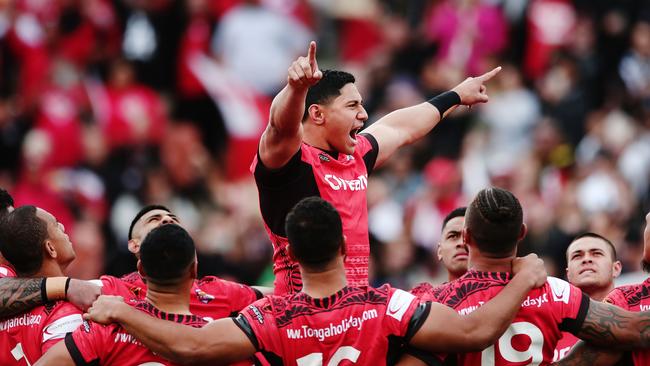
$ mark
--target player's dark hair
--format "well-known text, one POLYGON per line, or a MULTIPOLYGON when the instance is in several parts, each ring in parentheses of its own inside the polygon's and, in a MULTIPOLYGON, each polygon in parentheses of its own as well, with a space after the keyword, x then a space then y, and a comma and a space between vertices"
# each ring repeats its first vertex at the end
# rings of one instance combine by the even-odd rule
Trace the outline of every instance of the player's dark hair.
POLYGON ((149 212, 155 210, 163 210, 170 213, 172 212, 166 207, 161 205, 148 205, 144 207, 143 207, 136 215, 132 221, 129 228, 128 235, 128 240, 132 240, 132 233, 135 225, 139 220, 143 216, 149 212))
POLYGON ((336 70, 322 70, 323 76, 317 83, 309 88, 306 98, 305 105, 305 109, 302 120, 305 121, 308 115, 309 107, 313 104, 326 104, 335 98, 341 95, 341 90, 345 85, 355 82, 355 77, 351 74, 347 72, 336 70))
POLYGON ((465 225, 468 229, 471 237, 481 251, 497 256, 506 256, 512 253, 517 244, 523 222, 523 210, 517 198, 509 191, 498 188, 488 188, 480 191, 468 207, 466 217, 465 225))
POLYGON ((615 261, 617 260, 617 254, 616 249, 613 243, 608 239, 603 236, 593 232, 585 232, 575 237, 567 247, 565 254, 568 258, 569 253, 568 252, 570 245, 577 241, 578 240, 584 238, 594 238, 599 239, 605 242, 610 247, 612 256, 612 260, 615 261))
POLYGON ((328 202, 318 197, 309 197, 300 201, 289 213, 286 218, 285 229, 293 255, 300 264, 314 270, 321 269, 337 256, 343 242, 342 223, 338 211, 328 202))
POLYGON ((140 260, 146 276, 147 280, 153 283, 161 285, 176 285, 184 279, 189 268, 195 261, 196 256, 195 247, 193 240, 186 230, 179 226, 174 224, 167 224, 155 228, 147 234, 140 247, 140 260))
POLYGON ((444 218, 441 231, 445 231, 444 230, 448 222, 453 219, 457 217, 464 217, 466 213, 467 207, 458 207, 452 211, 444 218))
POLYGON ((9 207, 13 207, 14 205, 14 201, 12 197, 8 192, 7 190, 0 188, 0 217, 4 216, 8 211, 9 207))
POLYGON ((14 268, 19 276, 27 276, 32 275, 40 270, 43 260, 43 246, 48 237, 47 223, 37 216, 37 209, 35 206, 27 205, 18 208, 5 216, 0 222, 0 250, 5 258, 14 268))

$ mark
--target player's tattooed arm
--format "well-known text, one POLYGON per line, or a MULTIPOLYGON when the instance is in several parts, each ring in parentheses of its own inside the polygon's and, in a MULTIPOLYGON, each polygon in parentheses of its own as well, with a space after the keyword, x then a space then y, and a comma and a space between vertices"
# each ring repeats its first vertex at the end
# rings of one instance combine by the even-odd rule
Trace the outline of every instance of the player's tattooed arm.
POLYGON ((621 359, 622 355, 620 352, 606 349, 589 344, 583 341, 579 341, 571 350, 571 352, 564 358, 552 364, 555 366, 607 366, 614 365, 621 359))
POLYGON ((23 313, 43 304, 43 298, 41 292, 41 278, 2 278, 0 281, 0 318, 7 317, 23 313))
POLYGON ((609 304, 598 302, 591 300, 586 317, 576 336, 593 344, 608 347, 614 347, 618 349, 645 348, 650 348, 650 312, 630 312, 609 304))

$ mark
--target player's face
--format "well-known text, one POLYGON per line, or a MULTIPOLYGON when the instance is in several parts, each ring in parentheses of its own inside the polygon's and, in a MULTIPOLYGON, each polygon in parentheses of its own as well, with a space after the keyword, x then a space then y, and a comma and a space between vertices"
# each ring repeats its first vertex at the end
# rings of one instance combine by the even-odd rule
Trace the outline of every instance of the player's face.
POLYGON ((618 274, 616 270, 611 249, 607 243, 600 239, 591 237, 583 237, 573 242, 569 247, 567 251, 567 277, 569 282, 579 288, 584 289, 604 288, 610 286, 614 279, 618 274))
POLYGON ((48 233, 48 239, 54 247, 57 255, 56 260, 63 270, 75 259, 76 255, 69 237, 66 233, 64 225, 57 221, 57 220, 53 215, 46 211, 39 208, 37 210, 37 217, 46 222, 48 233))
POLYGON ((462 216, 456 217, 448 221, 443 230, 441 240, 438 246, 438 259, 441 260, 448 271, 458 277, 465 273, 467 271, 468 263, 468 248, 463 242, 461 233, 464 225, 465 218, 462 216))
POLYGON ((133 234, 132 235, 134 240, 142 241, 151 230, 165 224, 173 224, 180 225, 180 222, 177 216, 167 211, 159 209, 157 209, 148 212, 139 219, 134 226, 133 234))
POLYGON ((344 154, 352 154, 357 144, 357 137, 356 135, 363 126, 364 122, 368 119, 368 115, 362 104, 362 97, 354 84, 348 82, 341 90, 341 94, 323 108, 326 136, 327 142, 330 148, 344 154))

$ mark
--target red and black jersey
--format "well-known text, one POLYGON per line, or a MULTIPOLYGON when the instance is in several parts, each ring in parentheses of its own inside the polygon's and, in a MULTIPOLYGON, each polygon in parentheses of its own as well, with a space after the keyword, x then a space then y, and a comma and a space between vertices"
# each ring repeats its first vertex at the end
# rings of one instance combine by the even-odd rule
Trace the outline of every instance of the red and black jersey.
MULTIPOLYGON (((73 332, 65 335, 65 344, 67 349, 77 366, 84 365, 95 365, 138 366, 146 364, 165 366, 174 364, 154 354, 116 323, 106 326, 96 323, 84 321, 83 325, 73 332)), ((195 315, 170 314, 160 311, 148 302, 143 301, 135 304, 136 308, 154 317, 194 327, 201 327, 208 322, 195 315)))
POLYGON ((363 287, 345 287, 330 297, 317 299, 311 297, 302 292, 283 296, 269 296, 256 302, 240 313, 234 321, 244 331, 258 351, 262 352, 271 365, 303 366, 316 364, 321 365, 384 365, 396 355, 398 348, 416 332, 425 320, 430 308, 430 303, 420 304, 416 297, 407 292, 385 285, 379 288, 363 287))
POLYGON ((290 258, 287 251, 288 242, 284 226, 287 214, 303 198, 317 196, 331 203, 338 211, 342 219, 343 232, 346 237, 346 257, 345 264, 347 281, 350 286, 368 286, 369 241, 366 191, 368 182, 368 176, 372 173, 378 154, 378 145, 374 137, 368 134, 361 134, 356 136, 358 141, 353 155, 324 151, 303 142, 299 150, 284 167, 272 170, 265 167, 257 155, 251 166, 258 189, 261 213, 269 236, 274 248, 274 267, 275 281, 274 285, 276 294, 294 293, 300 291, 302 284, 297 263, 290 258))
MULTIPOLYGON (((211 320, 222 318, 234 315, 251 303, 262 297, 261 293, 249 286, 221 279, 214 276, 207 276, 195 281, 191 289, 190 302, 190 311, 196 315, 211 320)), ((106 276, 101 277, 103 294, 122 296, 127 303, 140 301, 145 299, 147 287, 141 276, 136 271, 121 278, 106 276)))
POLYGON ((21 366, 32 365, 52 346, 63 339, 66 334, 75 330, 82 324, 82 318, 80 310, 66 302, 57 302, 34 308, 30 311, 17 316, 0 320, 0 365, 16 365, 21 366))
MULTIPOLYGON (((500 366, 511 365, 519 366, 528 365, 547 365, 552 362, 556 346, 561 337, 562 330, 576 333, 581 327, 589 307, 589 298, 581 290, 565 281, 549 276, 545 285, 532 290, 524 301, 512 324, 497 343, 480 352, 458 355, 458 365, 496 365, 500 366)), ((460 278, 444 285, 436 295, 439 302, 452 308, 462 315, 471 313, 496 296, 511 279, 510 273, 482 272, 471 270, 460 278)))
POLYGON ((429 301, 438 302, 438 299, 442 294, 448 287, 444 286, 448 283, 447 282, 437 286, 433 286, 426 282, 424 282, 419 284, 410 290, 410 293, 414 295, 420 299, 420 301, 429 301))
MULTIPOLYGON (((604 301, 622 308, 629 311, 638 312, 646 311, 650 310, 650 277, 643 282, 638 284, 618 287, 611 291, 607 296, 604 301)), ((633 351, 631 356, 635 365, 650 365, 650 351, 646 350, 639 350, 637 351, 633 351)))

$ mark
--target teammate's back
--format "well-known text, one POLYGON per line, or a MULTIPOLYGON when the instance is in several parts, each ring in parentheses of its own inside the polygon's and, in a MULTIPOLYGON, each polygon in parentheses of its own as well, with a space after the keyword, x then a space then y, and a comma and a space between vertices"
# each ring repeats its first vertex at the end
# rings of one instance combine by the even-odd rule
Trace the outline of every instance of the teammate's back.
MULTIPOLYGON (((540 288, 533 289, 523 303, 514 321, 499 341, 481 352, 459 355, 459 365, 545 365, 552 362, 556 345, 563 331, 577 332, 587 311, 589 300, 579 289, 560 279, 549 277, 546 284, 540 288)), ((447 284, 438 298, 439 302, 453 308, 460 314, 467 314, 473 311, 494 297, 508 282, 511 276, 507 273, 483 272, 471 270, 456 281, 447 284)))
POLYGON ((338 364, 337 361, 347 360, 352 363, 368 365, 386 365, 388 359, 395 356, 403 338, 413 334, 426 312, 417 310, 419 303, 415 297, 407 292, 385 285, 379 288, 365 287, 345 287, 334 295, 326 298, 315 299, 303 293, 285 296, 270 296, 249 306, 235 322, 264 353, 272 364, 296 365, 329 364, 338 364), (251 331, 246 331, 246 324, 250 324, 251 331))

